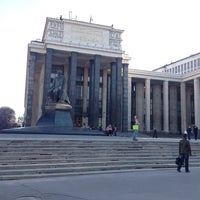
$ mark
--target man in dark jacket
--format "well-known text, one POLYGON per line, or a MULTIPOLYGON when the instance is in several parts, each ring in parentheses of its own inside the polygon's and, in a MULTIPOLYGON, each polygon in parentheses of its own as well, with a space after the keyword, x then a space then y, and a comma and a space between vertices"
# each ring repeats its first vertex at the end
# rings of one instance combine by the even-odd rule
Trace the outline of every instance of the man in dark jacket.
POLYGON ((193 131, 195 140, 197 140, 198 136, 198 128, 195 124, 193 127, 193 131))
POLYGON ((184 137, 180 140, 179 145, 179 154, 181 158, 181 162, 178 164, 177 171, 180 172, 181 172, 181 168, 184 162, 185 166, 185 172, 190 172, 189 169, 189 156, 193 155, 191 153, 191 148, 190 143, 187 139, 187 133, 184 133, 183 136, 184 137))
POLYGON ((191 126, 188 126, 187 131, 187 135, 189 141, 191 138, 192 130, 191 126))

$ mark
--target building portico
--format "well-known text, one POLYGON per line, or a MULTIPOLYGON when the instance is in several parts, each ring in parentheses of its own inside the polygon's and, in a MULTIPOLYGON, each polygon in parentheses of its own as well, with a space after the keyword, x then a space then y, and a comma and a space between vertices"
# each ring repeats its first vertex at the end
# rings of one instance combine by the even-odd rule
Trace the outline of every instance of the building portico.
MULTIPOLYGON (((155 128, 160 132, 180 133, 187 129, 189 125, 191 126, 195 124, 200 128, 199 115, 199 100, 200 96, 199 89, 200 84, 199 83, 200 72, 195 72, 195 76, 187 74, 188 75, 173 75, 166 73, 153 72, 140 70, 133 70, 129 69, 129 79, 131 82, 131 95, 129 95, 129 101, 131 102, 128 109, 132 111, 129 113, 130 123, 134 115, 137 115, 140 120, 140 130, 146 132, 152 131, 155 128)), ((130 124, 130 130, 131 128, 131 122, 130 124)))
POLYGON ((126 79, 122 80, 123 68, 126 68, 127 74, 128 59, 123 57, 123 52, 121 48, 121 35, 123 31, 109 26, 105 26, 66 19, 62 20, 58 19, 47 18, 42 41, 32 41, 29 45, 27 69, 26 98, 25 100, 26 114, 26 126, 35 125, 40 116, 45 112, 45 107, 48 101, 47 93, 52 81, 55 77, 58 70, 61 70, 67 81, 67 91, 72 107, 71 113, 75 126, 82 126, 84 123, 96 129, 100 127, 105 128, 108 123, 117 126, 119 130, 124 129, 128 130, 128 127, 123 127, 122 122, 122 110, 127 113, 127 105, 122 104, 122 85, 124 89, 124 92, 128 93, 126 79))

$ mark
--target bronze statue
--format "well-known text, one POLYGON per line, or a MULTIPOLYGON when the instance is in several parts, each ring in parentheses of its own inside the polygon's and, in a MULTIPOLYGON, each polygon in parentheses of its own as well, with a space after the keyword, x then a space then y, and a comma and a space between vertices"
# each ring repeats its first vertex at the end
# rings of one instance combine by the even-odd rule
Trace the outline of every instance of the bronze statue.
POLYGON ((66 92, 66 79, 64 75, 61 74, 63 73, 59 70, 57 73, 57 74, 53 81, 52 85, 49 89, 48 92, 48 96, 51 102, 58 103, 65 103, 70 104, 69 98, 66 92))

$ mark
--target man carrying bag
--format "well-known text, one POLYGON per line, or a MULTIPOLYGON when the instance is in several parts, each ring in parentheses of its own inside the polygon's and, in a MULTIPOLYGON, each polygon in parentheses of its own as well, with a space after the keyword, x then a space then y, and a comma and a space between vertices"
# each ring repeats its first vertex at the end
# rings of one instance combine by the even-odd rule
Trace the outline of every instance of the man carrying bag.
POLYGON ((192 155, 191 150, 190 142, 187 139, 187 134, 186 131, 183 135, 183 138, 180 140, 179 145, 179 151, 180 161, 178 162, 177 171, 180 172, 181 172, 181 168, 184 162, 185 166, 185 172, 190 172, 189 169, 189 156, 191 156, 192 155))

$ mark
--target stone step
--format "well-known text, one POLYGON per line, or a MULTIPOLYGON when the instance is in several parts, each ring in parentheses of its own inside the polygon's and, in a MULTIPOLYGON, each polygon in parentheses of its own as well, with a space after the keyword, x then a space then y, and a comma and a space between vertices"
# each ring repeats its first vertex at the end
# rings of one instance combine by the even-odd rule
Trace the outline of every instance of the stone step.
MULTIPOLYGON (((12 162, 10 161, 19 162, 43 162, 51 160, 52 161, 56 161, 54 162, 65 160, 63 161, 72 162, 77 161, 82 160, 80 161, 89 160, 99 160, 105 159, 103 160, 115 159, 113 160, 120 159, 120 160, 127 159, 141 159, 146 160, 144 159, 154 158, 159 159, 160 157, 163 158, 173 158, 177 156, 177 153, 163 153, 159 152, 159 154, 144 153, 122 154, 103 154, 93 155, 89 154, 84 156, 85 155, 70 155, 68 156, 64 154, 63 156, 59 155, 50 156, 48 155, 39 155, 31 156, 27 155, 25 156, 21 155, 15 156, 1 156, 0 164, 3 163, 12 162)), ((193 153, 192 159, 197 158, 199 159, 199 154, 195 154, 193 153)))
MULTIPOLYGON (((104 161, 110 160, 114 161, 119 160, 123 161, 124 160, 132 160, 130 159, 139 160, 137 159, 144 160, 149 160, 149 158, 158 159, 172 159, 176 157, 177 155, 178 154, 170 155, 163 155, 164 154, 155 156, 150 157, 149 155, 138 156, 140 155, 131 156, 133 155, 126 156, 128 155, 122 156, 103 157, 88 157, 90 156, 83 158, 82 156, 81 158, 77 156, 76 157, 64 158, 66 157, 54 158, 48 158, 50 157, 43 158, 39 157, 37 158, 23 157, 18 158, 14 157, 15 158, 7 157, 4 159, 0 159, 0 165, 12 164, 25 163, 33 163, 31 164, 38 163, 47 163, 52 162, 50 163, 67 162, 77 162, 82 161, 80 162, 86 161, 84 162, 91 161, 101 161, 106 162, 104 161)), ((199 154, 194 157, 193 155, 192 159, 200 159, 200 158, 199 154)))
MULTIPOLYGON (((93 141, 87 140, 82 141, 78 140, 58 140, 60 141, 52 140, 43 141, 35 140, 7 140, 3 141, 0 141, 0 180, 10 180, 27 178, 42 177, 67 176, 79 174, 102 173, 112 173, 142 169, 144 170, 148 169, 167 168, 176 168, 175 159, 178 153, 178 143, 176 142, 140 141, 136 142, 126 141, 107 141, 103 140, 99 141, 91 140, 93 141)), ((192 143, 193 156, 190 159, 190 166, 200 166, 200 148, 198 143, 192 143)))
POLYGON ((21 143, 9 142, 11 143, 2 143, 2 140, 0 143, 0 149, 7 148, 15 148, 16 150, 22 148, 33 148, 33 147, 37 149, 38 148, 57 148, 55 149, 62 148, 71 148, 75 147, 80 148, 99 148, 103 147, 110 148, 115 148, 115 144, 117 144, 117 149, 118 147, 122 148, 125 147, 125 148, 129 147, 130 148, 138 148, 138 149, 146 147, 157 148, 163 148, 163 146, 177 147, 177 143, 175 142, 169 143, 171 142, 165 142, 167 143, 161 142, 138 142, 124 141, 122 142, 118 141, 114 141, 108 142, 104 141, 98 142, 92 141, 89 143, 84 142, 80 143, 78 140, 76 144, 74 141, 67 141, 64 143, 54 143, 51 141, 46 141, 46 144, 42 143, 43 142, 39 143, 38 141, 21 141, 21 143))
POLYGON ((135 163, 133 164, 121 164, 116 166, 111 164, 107 164, 96 166, 78 166, 62 167, 57 166, 56 168, 52 168, 50 167, 46 168, 42 168, 24 169, 19 169, 7 170, 3 170, 0 172, 0 176, 8 175, 25 174, 35 174, 33 173, 40 174, 48 174, 50 175, 52 173, 66 173, 77 172, 82 171, 80 172, 89 171, 101 171, 114 170, 133 169, 143 169, 148 168, 146 169, 153 168, 168 168, 174 167, 175 164, 169 163, 165 163, 165 165, 162 164, 164 163, 148 163, 148 165, 143 163, 138 163, 140 164, 135 163))
POLYGON ((158 159, 150 159, 152 160, 146 159, 136 159, 120 160, 122 159, 114 160, 106 160, 106 162, 104 161, 85 161, 77 162, 79 161, 73 162, 69 162, 51 163, 48 162, 44 163, 39 163, 39 162, 32 164, 34 163, 30 163, 22 164, 23 163, 17 164, 1 164, 0 167, 0 174, 1 174, 3 170, 18 169, 24 169, 43 168, 50 168, 69 167, 88 166, 98 166, 111 165, 116 166, 127 164, 146 164, 148 165, 150 163, 157 164, 173 163, 174 159, 170 158, 166 159, 167 158, 160 158, 158 159))
MULTIPOLYGON (((68 176, 80 175, 93 174, 98 174, 113 173, 132 172, 130 171, 143 170, 159 169, 170 168, 175 168, 174 164, 169 164, 169 163, 164 165, 162 164, 159 165, 157 164, 141 165, 130 165, 118 166, 117 168, 112 166, 107 166, 84 168, 85 167, 79 168, 72 168, 71 170, 68 168, 44 169, 43 171, 42 169, 14 171, 10 171, 1 175, 0 176, 0 180, 15 180, 20 179, 41 178, 53 177, 68 176)), ((190 167, 199 167, 199 162, 197 163, 191 163, 190 167)))
MULTIPOLYGON (((69 174, 75 171, 75 172, 94 171, 99 171, 112 170, 136 169, 140 169, 161 168, 174 168, 176 167, 174 161, 175 160, 154 160, 156 161, 151 161, 145 162, 147 161, 121 162, 116 162, 96 163, 98 162, 79 163, 67 164, 69 163, 62 164, 60 163, 52 165, 50 164, 38 164, 30 165, 32 164, 26 165, 10 165, 3 167, 0 168, 0 177, 2 177, 6 175, 27 174, 32 174, 37 173, 41 174, 42 173, 48 173, 49 175, 52 173, 60 173, 60 171, 69 173, 69 174)), ((199 161, 196 161, 192 160, 191 162, 190 160, 190 166, 199 166, 199 161)))

